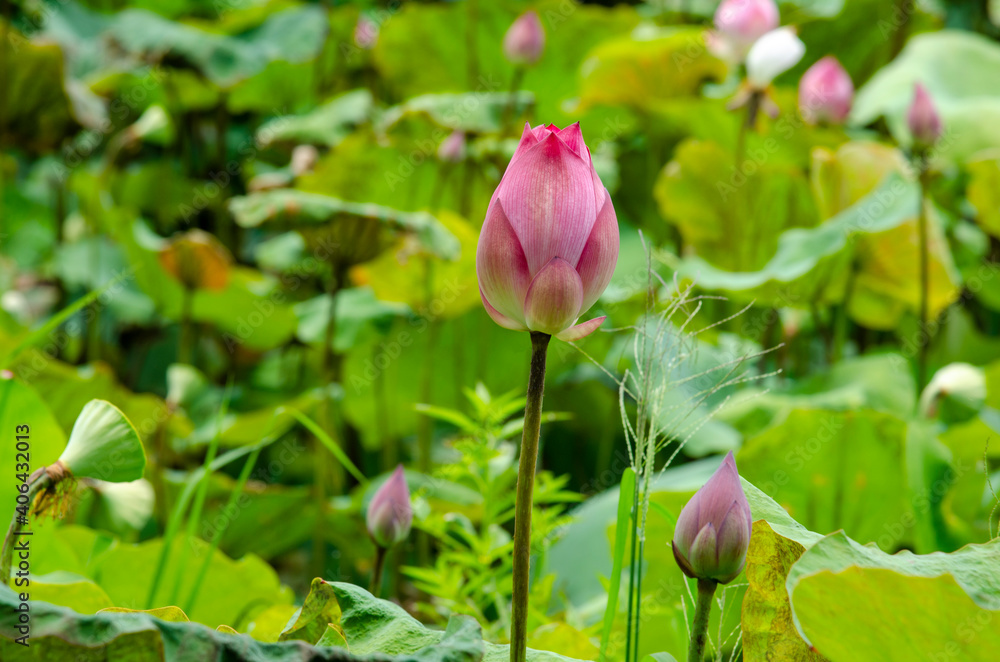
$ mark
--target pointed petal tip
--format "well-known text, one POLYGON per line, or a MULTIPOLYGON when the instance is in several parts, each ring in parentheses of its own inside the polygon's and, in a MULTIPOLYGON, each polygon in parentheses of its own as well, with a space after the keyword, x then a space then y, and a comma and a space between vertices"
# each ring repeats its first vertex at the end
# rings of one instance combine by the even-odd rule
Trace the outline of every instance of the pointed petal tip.
POLYGON ((606 316, 601 316, 572 326, 556 335, 557 338, 566 342, 573 342, 585 338, 597 330, 606 319, 606 316))

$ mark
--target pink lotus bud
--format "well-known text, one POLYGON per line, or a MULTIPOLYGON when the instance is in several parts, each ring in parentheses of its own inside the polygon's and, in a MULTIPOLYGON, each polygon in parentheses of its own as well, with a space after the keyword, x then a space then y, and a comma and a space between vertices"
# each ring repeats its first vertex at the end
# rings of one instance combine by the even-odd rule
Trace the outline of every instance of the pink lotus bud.
POLYGON ((686 575, 693 578, 710 579, 723 583, 729 583, 742 572, 751 535, 752 519, 750 508, 742 487, 732 451, 713 475, 683 508, 677 520, 672 545, 675 560, 686 575))
POLYGON ((493 195, 481 231, 477 253, 477 272, 483 304, 494 321, 508 329, 539 331, 567 340, 578 340, 597 329, 605 317, 595 318, 574 326, 579 316, 595 303, 608 284, 616 266, 619 247, 619 230, 612 201, 596 172, 578 123, 561 130, 552 125, 532 128, 526 124, 521 140, 501 181, 493 195))
POLYGON ((799 87, 799 103, 800 111, 804 119, 811 124, 822 122, 840 124, 847 118, 853 101, 854 87, 850 77, 834 56, 826 56, 810 67, 802 77, 799 87))
POLYGON ((545 33, 537 13, 529 10, 516 19, 508 30, 503 41, 503 49, 505 57, 512 63, 518 65, 531 65, 538 61, 543 52, 545 44, 545 33))
POLYGON ((764 35, 753 44, 746 56, 747 81, 752 89, 760 91, 766 89, 776 77, 796 65, 805 53, 805 46, 792 28, 782 27, 771 31, 764 35))
POLYGON ((742 61, 753 43, 766 33, 778 27, 779 23, 779 12, 774 0, 724 0, 717 9, 714 18, 716 31, 707 37, 710 49, 721 58, 734 62, 742 61))
POLYGON ((387 549, 397 544, 406 538, 410 532, 413 516, 409 492, 402 465, 398 465, 391 477, 377 490, 370 503, 367 512, 367 528, 375 543, 381 547, 387 549))
POLYGON ((379 30, 379 26, 367 16, 360 15, 355 27, 354 36, 355 44, 362 49, 369 50, 373 48, 378 40, 379 30))
POLYGON ((908 127, 913 138, 914 147, 920 149, 932 146, 940 136, 942 131, 941 119, 928 92, 922 84, 916 83, 914 98, 908 112, 907 117, 908 127))
POLYGON ((438 158, 442 161, 450 163, 455 163, 459 162, 464 158, 466 145, 465 134, 461 131, 454 131, 440 144, 437 153, 438 158))

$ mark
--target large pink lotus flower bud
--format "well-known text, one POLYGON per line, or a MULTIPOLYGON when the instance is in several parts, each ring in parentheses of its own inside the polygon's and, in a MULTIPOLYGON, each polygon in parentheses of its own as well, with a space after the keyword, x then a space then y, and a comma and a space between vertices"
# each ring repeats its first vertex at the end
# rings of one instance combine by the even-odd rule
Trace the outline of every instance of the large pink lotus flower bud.
POLYGON ((512 63, 518 65, 530 65, 536 63, 543 53, 545 42, 545 33, 538 15, 535 11, 527 11, 515 20, 505 35, 503 42, 503 51, 506 58, 512 63))
POLYGON ((942 131, 942 123, 930 95, 922 84, 916 83, 914 98, 908 111, 907 118, 908 127, 913 138, 914 148, 922 149, 932 146, 940 136, 942 131))
POLYGON ((779 26, 779 12, 774 0, 724 0, 717 9, 714 18, 716 31, 706 36, 708 47, 720 58, 733 62, 741 62, 753 44, 758 38, 779 26))
POLYGON ((410 496, 402 465, 399 465, 391 476, 377 491, 370 502, 367 513, 367 528, 374 542, 384 549, 388 549, 405 539, 410 532, 413 514, 410 502, 410 496))
POLYGON ((850 111, 854 94, 854 87, 849 75, 834 56, 826 56, 810 67, 802 77, 799 86, 799 103, 800 111, 804 119, 811 124, 822 122, 840 124, 846 119, 850 111))
POLYGON ((743 490, 732 452, 730 452, 710 479, 683 508, 677 520, 672 545, 675 560, 686 575, 693 578, 714 580, 720 583, 729 583, 742 572, 751 535, 752 519, 750 508, 743 490))
POLYGON ((567 340, 578 340, 599 328, 604 316, 575 325, 578 317, 595 303, 608 284, 616 266, 619 247, 619 230, 612 201, 596 172, 578 123, 561 130, 552 125, 526 128, 509 165, 490 202, 480 236, 477 253, 477 271, 482 301, 491 318, 504 328, 543 332, 567 340))

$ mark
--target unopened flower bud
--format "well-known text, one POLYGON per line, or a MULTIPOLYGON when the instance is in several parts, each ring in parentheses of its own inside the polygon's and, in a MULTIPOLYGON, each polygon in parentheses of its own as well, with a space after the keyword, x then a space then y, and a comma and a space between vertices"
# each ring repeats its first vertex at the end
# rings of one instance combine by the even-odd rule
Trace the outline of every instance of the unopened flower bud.
POLYGON ((933 145, 941 135, 942 125, 940 117, 928 92, 922 84, 916 83, 914 98, 908 110, 907 117, 908 128, 913 138, 913 146, 918 149, 925 149, 933 145))
POLYGON ((464 158, 466 143, 465 134, 461 131, 454 131, 440 144, 437 153, 438 158, 442 161, 450 163, 455 163, 459 162, 464 158))
POLYGON ((800 111, 804 119, 811 124, 823 122, 834 124, 842 124, 848 115, 853 101, 854 89, 850 76, 834 56, 826 56, 810 67, 802 77, 799 87, 799 103, 800 111))
POLYGON ((739 62, 743 60, 753 43, 766 33, 778 27, 779 23, 779 11, 773 0, 724 0, 719 6, 714 16, 715 31, 706 35, 707 44, 710 50, 719 57, 730 62, 739 62))
POLYGON ((373 540, 381 547, 387 549, 397 544, 406 538, 410 532, 413 516, 409 492, 402 465, 399 465, 391 476, 377 491, 370 502, 367 513, 367 528, 373 540))
POLYGON ((512 63, 518 65, 530 65, 536 63, 543 53, 545 44, 545 33, 538 15, 535 11, 528 11, 515 20, 505 35, 503 42, 503 51, 506 58, 512 63))
POLYGON ((745 496, 732 452, 730 452, 714 474, 683 508, 677 520, 673 538, 672 548, 675 559, 682 571, 689 577, 727 583, 734 579, 742 572, 751 535, 752 519, 749 504, 745 496))

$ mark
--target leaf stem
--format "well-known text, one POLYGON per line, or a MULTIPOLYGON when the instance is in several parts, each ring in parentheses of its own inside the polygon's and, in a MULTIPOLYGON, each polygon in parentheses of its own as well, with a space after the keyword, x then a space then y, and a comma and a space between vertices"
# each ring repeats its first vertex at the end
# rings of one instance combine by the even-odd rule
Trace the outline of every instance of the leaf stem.
POLYGON ((698 594, 695 613, 691 631, 688 656, 688 662, 702 662, 706 645, 709 618, 712 600, 718 584, 715 580, 707 579, 697 579, 698 594))
POLYGON ((514 527, 512 618, 510 653, 510 662, 525 662, 527 647, 527 618, 530 569, 532 503, 535 467, 537 460, 542 407, 547 349, 551 336, 541 332, 531 332, 532 351, 521 445, 517 485, 514 527))

